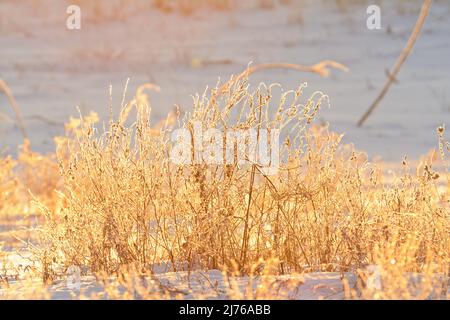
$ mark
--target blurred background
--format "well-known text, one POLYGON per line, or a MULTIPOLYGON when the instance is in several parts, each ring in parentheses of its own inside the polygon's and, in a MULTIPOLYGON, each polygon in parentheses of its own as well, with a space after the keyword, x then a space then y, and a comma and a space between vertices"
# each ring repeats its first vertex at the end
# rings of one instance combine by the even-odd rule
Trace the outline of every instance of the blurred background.
MULTIPOLYGON (((266 70, 251 76, 250 82, 256 86, 260 81, 281 83, 285 90, 293 89, 304 82, 308 82, 307 96, 319 89, 330 96, 331 108, 322 109, 318 122, 329 122, 332 130, 345 134, 344 142, 353 142, 358 149, 367 151, 371 158, 379 157, 388 161, 400 161, 403 155, 415 158, 437 146, 436 127, 447 123, 450 117, 450 4, 448 0, 434 1, 430 14, 412 53, 401 70, 396 83, 363 127, 359 129, 355 124, 377 95, 387 77, 386 72, 394 63, 405 44, 416 21, 422 1, 309 0, 257 0, 249 1, 227 0, 116 0, 0 0, 0 76, 10 87, 22 111, 26 128, 34 150, 44 152, 54 150, 53 137, 64 132, 64 124, 72 116, 78 116, 77 105, 83 114, 94 110, 106 121, 109 113, 109 85, 113 87, 113 110, 118 112, 127 78, 131 78, 126 96, 130 99, 139 85, 151 82, 161 87, 161 93, 149 92, 153 119, 156 123, 178 104, 183 111, 191 108, 193 94, 203 92, 207 86, 215 86, 218 80, 226 81, 233 74, 240 73, 249 64, 283 62, 310 65, 326 59, 331 59, 347 65, 351 72, 334 71, 329 78, 287 70, 266 70), (71 3, 81 7, 81 30, 66 29, 67 8, 71 3), (381 30, 368 30, 366 9, 372 3, 381 7, 381 30)), ((0 93, 0 153, 14 153, 23 139, 6 96, 0 93)))

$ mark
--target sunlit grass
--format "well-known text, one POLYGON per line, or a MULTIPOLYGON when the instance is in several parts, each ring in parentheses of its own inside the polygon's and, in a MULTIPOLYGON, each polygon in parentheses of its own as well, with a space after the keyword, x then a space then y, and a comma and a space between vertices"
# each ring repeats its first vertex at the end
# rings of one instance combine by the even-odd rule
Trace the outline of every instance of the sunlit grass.
MULTIPOLYGON (((315 126, 313 121, 327 97, 321 91, 305 98, 302 87, 283 93, 280 101, 274 101, 272 91, 279 87, 262 85, 251 91, 245 78, 196 96, 190 114, 171 113, 165 121, 152 125, 147 97, 139 91, 131 101, 124 104, 119 118, 100 127, 94 113, 70 121, 66 126, 66 136, 55 138, 57 146, 55 153, 45 156, 32 152, 26 141, 17 160, 7 157, 0 160, 1 217, 11 214, 40 214, 45 220, 37 233, 39 241, 31 246, 36 264, 32 274, 47 283, 63 278, 68 266, 80 266, 90 274, 96 274, 108 287, 120 285, 120 290, 112 288, 109 297, 133 297, 130 292, 138 291, 143 298, 183 298, 182 294, 155 282, 153 289, 137 287, 136 277, 152 274, 155 264, 167 264, 167 271, 223 270, 225 276, 243 277, 264 274, 257 296, 253 290, 231 289, 228 298, 276 298, 273 289, 273 276, 317 272, 336 272, 356 275, 358 280, 351 285, 343 275, 345 294, 348 298, 427 298, 437 290, 447 293, 450 239, 448 171, 439 172, 434 169, 433 158, 428 158, 415 169, 410 168, 407 159, 400 164, 397 177, 386 184, 383 171, 350 145, 343 145, 339 134, 329 132, 326 126, 315 126), (203 162, 176 166, 168 156, 173 146, 170 137, 172 130, 180 127, 191 130, 194 121, 201 121, 203 127, 225 130, 249 128, 290 130, 280 149, 283 160, 276 175, 266 176, 257 164, 243 165, 238 164, 213 165, 203 162), (369 266, 375 266, 381 284, 370 285, 373 274, 369 266), (133 109, 137 109, 136 122, 126 125, 133 109)), ((448 151, 444 128, 439 128, 437 142, 445 164, 448 151)), ((294 286, 302 282, 293 280, 294 286)))

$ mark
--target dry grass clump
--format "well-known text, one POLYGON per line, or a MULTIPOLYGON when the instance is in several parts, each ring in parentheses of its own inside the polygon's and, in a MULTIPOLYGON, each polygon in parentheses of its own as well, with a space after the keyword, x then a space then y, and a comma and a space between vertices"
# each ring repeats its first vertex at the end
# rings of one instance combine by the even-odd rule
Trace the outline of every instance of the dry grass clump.
POLYGON ((263 259, 278 259, 274 274, 319 271, 358 272, 374 264, 393 279, 382 288, 362 290, 366 284, 364 277, 358 292, 364 297, 391 297, 413 295, 407 285, 398 293, 401 282, 394 280, 409 274, 419 273, 442 284, 449 269, 450 223, 446 191, 437 186, 443 179, 433 168, 433 162, 423 163, 415 174, 410 173, 407 161, 403 165, 404 174, 389 184, 384 183, 382 170, 367 161, 366 155, 340 143, 343 136, 328 132, 326 127, 309 127, 327 96, 317 92, 304 100, 301 86, 296 90, 282 93, 279 101, 273 98, 276 85, 269 86, 261 85, 252 91, 245 80, 231 82, 195 98, 192 112, 183 116, 174 113, 162 124, 155 126, 150 125, 151 108, 138 98, 124 106, 121 116, 101 130, 95 127, 96 117, 92 115, 73 123, 58 151, 64 190, 59 194, 62 205, 56 210, 44 209, 48 221, 42 234, 45 245, 42 250, 44 278, 49 279, 58 274, 56 266, 86 266, 93 272, 116 274, 125 266, 133 265, 142 272, 152 272, 154 265, 160 262, 168 263, 169 271, 204 269, 236 270, 241 274, 248 274, 263 259), (225 131, 254 128, 258 131, 281 129, 283 140, 280 152, 282 160, 275 175, 267 175, 261 166, 255 163, 210 164, 203 158, 194 163, 174 164, 169 157, 174 146, 170 138, 171 128, 180 127, 192 133, 200 122, 203 129, 216 128, 225 131), (129 109, 137 108, 137 122, 125 127, 129 109), (436 274, 444 275, 436 281, 436 274))
POLYGON ((19 147, 17 159, 14 159, 10 156, 0 157, 0 269, 4 266, 1 256, 2 251, 22 247, 29 241, 34 242, 36 234, 33 230, 37 224, 42 223, 42 216, 34 202, 38 201, 52 210, 56 209, 58 199, 55 190, 61 187, 58 183, 61 181, 58 167, 54 154, 42 155, 32 151, 28 140, 25 140, 23 145, 19 147))
POLYGON ((43 155, 36 152, 32 151, 31 146, 29 141, 26 139, 19 149, 18 160, 17 164, 18 166, 16 175, 22 185, 21 193, 28 195, 29 200, 30 199, 38 200, 50 208, 55 209, 57 198, 54 191, 62 187, 60 184, 60 174, 55 154, 51 153, 52 154, 43 155))
POLYGON ((36 210, 32 208, 32 200, 38 200, 53 210, 55 208, 57 198, 54 191, 59 188, 58 184, 60 180, 59 169, 56 160, 55 155, 42 155, 31 150, 30 144, 29 140, 25 139, 23 145, 20 146, 17 159, 14 159, 10 156, 0 158, 0 217, 21 215, 28 214, 35 214, 36 210))
MULTIPOLYGON (((61 164, 66 192, 62 195, 65 205, 55 218, 49 220, 49 230, 45 234, 52 246, 48 251, 60 253, 68 264, 88 265, 95 271, 116 271, 121 265, 138 262, 144 266, 161 261, 188 262, 191 267, 198 265, 215 268, 239 259, 243 269, 259 258, 249 246, 253 231, 254 209, 241 193, 255 176, 256 166, 250 171, 235 164, 224 167, 218 165, 208 166, 203 163, 175 166, 168 157, 171 146, 167 139, 167 128, 157 132, 149 125, 150 108, 134 101, 139 113, 137 123, 129 128, 123 126, 129 105, 125 107, 118 122, 111 122, 108 130, 99 136, 90 122, 83 118, 76 129, 81 130, 67 144, 69 158, 66 165, 61 164), (86 246, 77 246, 82 241, 86 246), (242 240, 243 232, 247 236, 242 240)), ((194 121, 202 120, 204 127, 249 128, 263 121, 268 125, 268 119, 262 118, 269 101, 267 94, 261 88, 251 95, 243 82, 230 87, 228 97, 209 101, 205 96, 196 98, 194 112, 180 125, 190 129, 194 121), (227 124, 227 119, 237 103, 242 103, 241 119, 234 124, 227 124), (255 118, 255 101, 260 103, 259 117, 255 118), (228 104, 223 113, 219 111, 219 104, 228 104)), ((283 119, 269 124, 275 127, 286 121, 286 111, 277 115, 283 119)), ((262 233, 258 238, 258 251, 264 247, 262 233)), ((311 99, 307 108, 317 108, 311 99)), ((297 114, 291 110, 290 120, 297 114)), ((306 112, 302 118, 311 116, 306 112)), ((54 215, 49 211, 49 217, 54 215)), ((263 180, 267 188, 267 181, 263 180)))
MULTIPOLYGON (((304 84, 294 90, 285 92, 277 85, 250 87, 246 79, 255 69, 250 69, 225 84, 195 96, 192 112, 182 115, 179 111, 171 112, 163 122, 151 124, 151 107, 144 89, 160 90, 150 83, 140 87, 130 102, 123 101, 119 118, 99 127, 97 114, 93 113, 70 121, 66 126, 66 136, 55 138, 57 146, 55 154, 43 156, 32 151, 26 139, 17 159, 0 158, 0 215, 34 214, 37 203, 46 221, 40 232, 41 243, 34 251, 39 261, 40 276, 47 282, 64 274, 70 265, 101 276, 105 287, 120 286, 120 293, 110 289, 109 296, 134 297, 177 297, 176 288, 164 288, 152 275, 158 265, 165 265, 167 271, 221 270, 236 277, 266 273, 271 284, 262 284, 259 292, 238 290, 227 293, 229 297, 272 297, 273 276, 320 271, 341 272, 346 283, 347 274, 357 274, 358 281, 347 284, 345 293, 348 298, 432 298, 448 296, 450 232, 449 197, 449 143, 445 138, 445 127, 438 128, 440 163, 433 155, 424 159, 414 171, 405 158, 398 176, 388 181, 381 168, 368 161, 365 154, 341 143, 342 136, 328 131, 327 127, 313 125, 314 119, 327 97, 321 91, 304 98, 304 84), (171 139, 175 129, 182 129, 192 135, 199 130, 205 133, 214 128, 226 134, 253 128, 258 144, 264 140, 264 132, 281 132, 280 163, 274 164, 276 171, 269 175, 264 166, 254 160, 246 138, 243 146, 236 144, 232 136, 210 137, 199 142, 192 138, 185 142, 184 156, 192 161, 177 163, 171 158, 179 142, 171 139), (148 276, 160 286, 157 291, 136 293, 138 279, 148 276), (226 155, 233 151, 228 163, 207 161, 217 154, 226 155), (207 143, 222 139, 223 146, 212 150, 207 143), (129 124, 132 109, 136 109, 136 121, 129 124), (246 162, 240 162, 235 154, 244 154, 246 162)), ((342 67, 329 62, 304 69, 319 74, 328 66, 342 67)))
POLYGON ((6 206, 15 206, 18 202, 17 195, 15 194, 15 190, 17 183, 16 177, 13 172, 13 168, 16 166, 16 162, 9 156, 4 158, 0 158, 0 214, 3 214, 6 210, 6 206))

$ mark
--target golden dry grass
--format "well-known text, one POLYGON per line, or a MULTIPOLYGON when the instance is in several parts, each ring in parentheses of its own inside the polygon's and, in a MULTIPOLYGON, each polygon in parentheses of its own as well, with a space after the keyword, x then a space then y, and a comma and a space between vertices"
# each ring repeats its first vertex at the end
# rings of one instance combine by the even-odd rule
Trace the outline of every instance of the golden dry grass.
MULTIPOLYGON (((141 89, 129 103, 123 103, 120 117, 103 126, 97 126, 98 118, 94 113, 70 121, 66 126, 67 136, 56 138, 57 148, 54 156, 43 156, 33 153, 26 142, 17 161, 8 157, 0 160, 0 213, 16 212, 37 204, 46 220, 39 233, 40 245, 32 249, 39 264, 38 275, 47 283, 58 278, 70 265, 82 266, 106 279, 111 276, 132 277, 151 273, 154 264, 170 262, 173 271, 219 269, 239 275, 253 275, 261 268, 270 275, 327 271, 358 274, 359 283, 345 287, 348 298, 425 298, 438 288, 447 294, 450 238, 448 151, 444 128, 438 128, 438 144, 443 164, 447 163, 446 170, 436 172, 432 158, 426 158, 415 170, 404 160, 394 181, 386 182, 383 171, 351 146, 341 144, 342 136, 311 124, 328 97, 319 92, 304 98, 303 86, 283 93, 280 100, 274 101, 273 92, 278 86, 261 85, 252 91, 245 79, 236 79, 195 97, 192 111, 188 114, 172 113, 162 123, 151 125, 151 107, 141 89), (173 147, 170 137, 172 130, 179 127, 192 131, 194 121, 200 121, 203 127, 230 130, 252 128, 273 130, 280 129, 290 132, 281 147, 282 162, 276 175, 266 175, 258 164, 211 165, 203 161, 194 164, 176 165, 168 157, 173 147), (366 285, 368 265, 376 265, 384 281, 381 289, 366 285), (132 125, 126 125, 131 107, 137 109, 137 119, 132 125), (418 275, 418 284, 410 285, 413 275, 418 275), (30 190, 33 197, 25 196, 25 190, 30 190), (263 267, 268 260, 270 268, 263 267)), ((127 287, 136 281, 128 279, 127 287)), ((147 298, 155 297, 147 291, 147 298)), ((266 293, 259 297, 270 298, 266 293)))

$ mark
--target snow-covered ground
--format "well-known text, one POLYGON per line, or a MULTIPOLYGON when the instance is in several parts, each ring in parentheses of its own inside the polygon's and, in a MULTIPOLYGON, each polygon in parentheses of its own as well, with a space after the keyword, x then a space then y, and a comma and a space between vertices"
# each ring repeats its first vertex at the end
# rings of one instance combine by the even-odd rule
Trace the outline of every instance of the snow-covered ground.
MULTIPOLYGON (((134 293, 136 299, 144 298, 142 288, 148 293, 154 294, 157 299, 162 297, 184 299, 229 299, 268 298, 308 300, 325 299, 345 299, 344 277, 349 288, 354 288, 356 281, 356 276, 352 273, 322 272, 303 274, 272 276, 227 276, 218 270, 200 271, 189 271, 167 272, 167 264, 158 264, 153 267, 153 276, 131 278, 125 283, 133 283, 136 289, 134 293)), ((2 276, 8 279, 8 288, 0 283, 0 298, 40 298, 63 299, 98 298, 103 299, 123 297, 125 292, 130 293, 122 283, 118 285, 114 278, 110 278, 106 284, 92 275, 82 275, 72 268, 62 272, 61 280, 56 280, 50 285, 44 288, 40 279, 26 277, 32 269, 38 267, 33 261, 31 253, 26 251, 10 253, 0 260, 0 268, 9 271, 2 276), (115 296, 110 292, 114 288, 115 296)))
MULTIPOLYGON (((191 105, 191 94, 202 92, 206 87, 241 71, 248 63, 287 62, 309 65, 324 59, 333 59, 350 67, 350 73, 335 72, 328 80, 315 75, 285 70, 264 71, 251 77, 251 83, 279 82, 288 90, 307 80, 310 92, 321 90, 330 96, 332 107, 321 112, 320 119, 331 123, 331 129, 346 133, 345 142, 354 142, 357 148, 367 150, 372 158, 378 154, 388 161, 399 161, 405 153, 414 159, 437 145, 435 127, 448 122, 450 114, 450 36, 450 2, 435 1, 414 51, 401 70, 398 81, 363 128, 357 128, 355 124, 377 94, 386 77, 386 69, 392 66, 405 43, 417 17, 421 1, 377 1, 381 6, 382 30, 369 31, 366 26, 366 7, 374 1, 350 2, 340 7, 337 1, 290 1, 289 5, 280 5, 265 10, 256 4, 230 11, 199 10, 190 16, 184 16, 179 13, 165 13, 152 9, 138 11, 128 10, 123 20, 96 22, 86 18, 80 31, 68 31, 65 25, 67 2, 57 0, 20 1, 0 1, 0 75, 10 86, 23 112, 33 148, 39 151, 53 150, 52 136, 63 132, 63 124, 70 115, 78 115, 77 106, 83 111, 95 110, 105 118, 109 112, 109 84, 113 84, 114 109, 118 110, 126 78, 131 77, 128 95, 132 95, 137 86, 150 81, 160 86, 162 91, 151 96, 155 121, 162 118, 177 104, 187 111, 191 105)), ((21 139, 5 97, 0 94, 0 150, 14 152, 21 139)))
MULTIPOLYGON (((21 276, 15 277, 13 272, 8 275, 8 286, 0 285, 0 299, 64 299, 122 299, 126 298, 139 299, 231 299, 279 299, 302 300, 340 300, 352 298, 361 298, 361 287, 371 290, 387 290, 399 284, 392 284, 378 266, 369 266, 358 271, 346 272, 313 272, 302 274, 239 276, 229 276, 218 270, 199 271, 201 270, 168 272, 165 264, 159 264, 154 266, 152 275, 129 276, 125 275, 121 282, 112 277, 99 279, 85 270, 70 268, 62 273, 61 280, 56 280, 47 286, 43 286, 40 279, 27 277, 27 270, 37 267, 30 252, 10 254, 0 262, 0 268, 8 267, 12 270, 22 270, 21 276)), ((448 277, 436 274, 431 278, 421 274, 408 273, 404 275, 408 290, 408 298, 433 299, 448 299, 450 295, 450 287, 444 284, 449 281, 448 277), (428 288, 423 284, 425 279, 434 279, 435 284, 428 288)), ((396 281, 401 281, 397 276, 396 281)), ((369 298, 366 293, 365 298, 369 298)))
MULTIPOLYGON (((304 300, 317 300, 322 299, 341 300, 345 298, 345 289, 339 273, 325 272, 296 275, 276 276, 268 278, 254 277, 228 277, 218 270, 212 270, 203 272, 196 271, 189 274, 185 272, 173 272, 155 275, 151 277, 139 278, 138 283, 149 290, 144 293, 139 289, 131 293, 134 299, 146 298, 145 294, 154 294, 153 298, 192 299, 279 299, 304 300), (260 289, 264 285, 271 288, 260 289)), ((65 280, 56 281, 44 291, 48 298, 55 299, 82 299, 95 297, 96 299, 123 298, 128 291, 124 285, 113 285, 115 280, 111 279, 111 284, 106 285, 92 276, 82 276, 77 284, 65 280), (109 291, 114 288, 114 295, 109 291)), ((34 292, 34 297, 39 297, 38 293, 42 294, 42 285, 39 281, 27 282, 26 285, 17 281, 10 281, 10 290, 0 289, 0 298, 26 297, 34 292)), ((350 274, 346 274, 349 285, 354 286, 356 278, 350 274)))

